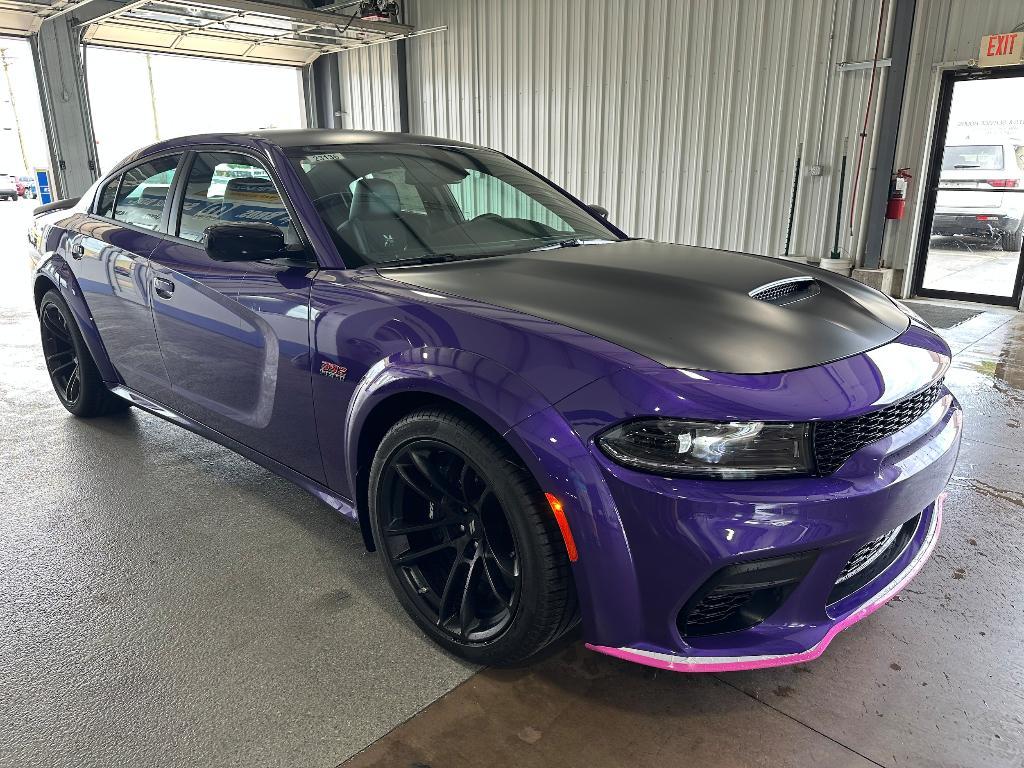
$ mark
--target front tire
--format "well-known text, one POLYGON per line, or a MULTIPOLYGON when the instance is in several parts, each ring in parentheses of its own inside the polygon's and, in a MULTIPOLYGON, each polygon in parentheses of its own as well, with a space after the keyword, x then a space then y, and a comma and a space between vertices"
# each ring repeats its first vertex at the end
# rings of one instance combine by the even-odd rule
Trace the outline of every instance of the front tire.
POLYGON ((384 437, 373 460, 369 480, 369 515, 374 538, 389 581, 403 607, 427 635, 450 652, 475 664, 511 665, 532 656, 565 633, 578 621, 578 607, 566 552, 555 521, 536 482, 501 441, 467 419, 443 409, 423 409, 401 419, 384 437))
POLYGON ((86 418, 123 411, 130 407, 129 402, 111 393, 103 381, 83 338, 71 311, 61 295, 55 290, 50 290, 43 296, 39 309, 41 339, 46 367, 55 391, 62 405, 75 416, 86 418))

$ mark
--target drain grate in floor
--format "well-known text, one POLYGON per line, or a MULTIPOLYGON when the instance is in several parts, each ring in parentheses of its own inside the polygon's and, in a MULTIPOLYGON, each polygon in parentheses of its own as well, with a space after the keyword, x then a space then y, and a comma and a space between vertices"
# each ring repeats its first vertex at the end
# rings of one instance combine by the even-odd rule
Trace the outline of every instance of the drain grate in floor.
POLYGON ((921 317, 935 328, 948 329, 955 327, 976 316, 982 314, 984 310, 979 310, 948 306, 928 302, 914 301, 904 301, 906 305, 918 313, 921 317))

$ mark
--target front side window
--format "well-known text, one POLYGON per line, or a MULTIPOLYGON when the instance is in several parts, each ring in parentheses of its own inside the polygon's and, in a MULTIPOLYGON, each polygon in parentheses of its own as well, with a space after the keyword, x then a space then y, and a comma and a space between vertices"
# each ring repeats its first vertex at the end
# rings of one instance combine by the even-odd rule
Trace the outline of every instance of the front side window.
POLYGON ((304 147, 289 153, 317 210, 349 266, 395 263, 433 256, 457 258, 498 255, 558 246, 569 241, 573 244, 617 241, 621 237, 596 217, 535 174, 495 151, 418 145, 387 146, 304 147))
POLYGON ((187 177, 178 230, 178 237, 198 242, 202 241, 207 227, 223 223, 264 223, 276 226, 284 232, 286 243, 292 244, 300 242, 286 208, 269 174, 262 165, 248 156, 225 152, 211 152, 197 154, 187 177))
POLYGON ((120 188, 117 194, 112 216, 115 220, 147 229, 155 230, 160 228, 164 209, 180 156, 170 156, 156 159, 131 168, 123 174, 120 188))

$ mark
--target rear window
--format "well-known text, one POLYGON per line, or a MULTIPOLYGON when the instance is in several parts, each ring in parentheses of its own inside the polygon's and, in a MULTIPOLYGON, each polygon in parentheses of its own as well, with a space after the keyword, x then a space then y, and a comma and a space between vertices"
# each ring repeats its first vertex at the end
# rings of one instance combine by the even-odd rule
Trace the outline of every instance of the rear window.
POLYGON ((989 170, 1002 170, 1004 166, 1004 154, 1002 145, 960 145, 958 146, 947 146, 943 155, 942 170, 970 170, 974 169, 989 170))

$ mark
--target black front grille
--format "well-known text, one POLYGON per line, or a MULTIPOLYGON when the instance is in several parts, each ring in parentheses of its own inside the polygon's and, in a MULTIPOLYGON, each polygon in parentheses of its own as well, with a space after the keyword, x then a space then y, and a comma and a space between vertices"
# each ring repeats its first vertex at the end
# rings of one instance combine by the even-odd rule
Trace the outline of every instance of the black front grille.
POLYGON ((740 609, 751 599, 753 593, 748 590, 733 592, 727 592, 714 590, 702 598, 700 602, 688 614, 687 623, 691 630, 700 629, 723 621, 740 609))
POLYGON ((830 474, 838 469, 860 448, 900 431, 919 419, 930 409, 943 393, 943 382, 939 381, 927 389, 889 406, 860 416, 842 420, 815 422, 813 430, 814 451, 818 473, 822 475, 830 474))
POLYGON ((881 554, 899 533, 899 527, 871 540, 859 548, 845 565, 835 583, 839 584, 855 576, 876 561, 881 554))
POLYGON ((676 623, 683 637, 697 637, 749 628, 763 621, 780 607, 813 565, 818 553, 812 551, 793 555, 787 555, 731 565, 719 570, 698 589, 679 613, 676 623))
POLYGON ((858 548, 842 569, 827 600, 830 605, 850 595, 871 581, 889 567, 900 555, 910 542, 921 521, 921 515, 917 515, 899 527, 874 538, 858 548))

